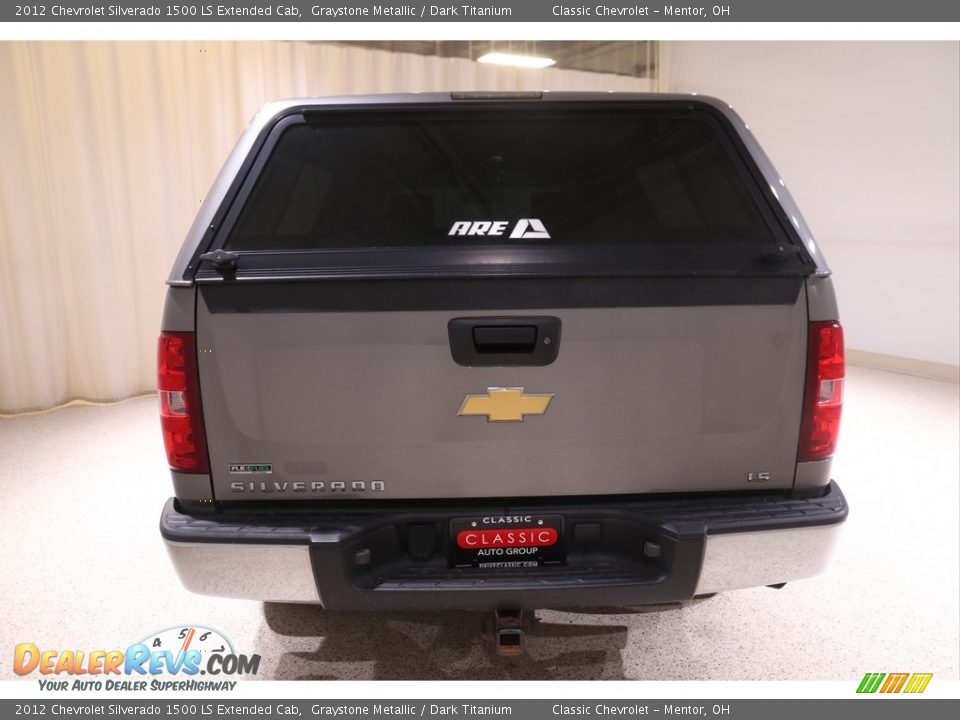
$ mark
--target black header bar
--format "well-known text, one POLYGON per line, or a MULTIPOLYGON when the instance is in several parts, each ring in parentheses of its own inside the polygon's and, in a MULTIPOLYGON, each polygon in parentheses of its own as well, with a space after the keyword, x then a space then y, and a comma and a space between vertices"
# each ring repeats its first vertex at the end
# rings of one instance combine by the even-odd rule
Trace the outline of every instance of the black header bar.
POLYGON ((696 0, 676 3, 573 0, 502 0, 470 2, 369 2, 362 0, 289 0, 282 2, 255 0, 200 2, 185 0, 173 3, 138 0, 61 0, 29 4, 4 4, 0 9, 0 22, 287 22, 332 23, 355 22, 547 22, 570 23, 593 22, 621 23, 686 22, 960 22, 960 4, 954 0, 765 0, 696 0))

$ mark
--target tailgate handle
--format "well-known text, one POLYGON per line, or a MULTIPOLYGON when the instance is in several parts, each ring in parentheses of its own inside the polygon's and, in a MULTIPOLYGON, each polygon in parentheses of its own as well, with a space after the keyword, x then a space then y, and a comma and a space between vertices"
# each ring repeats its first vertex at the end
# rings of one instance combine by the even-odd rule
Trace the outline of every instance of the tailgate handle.
POLYGON ((558 317, 514 317, 468 317, 454 318, 448 322, 448 333, 452 357, 458 364, 469 367, 486 366, 538 366, 549 365, 558 357, 561 323, 558 317))
POLYGON ((473 328, 473 336, 475 348, 478 353, 529 353, 534 351, 537 338, 537 327, 533 325, 506 325, 504 326, 478 326, 473 328))

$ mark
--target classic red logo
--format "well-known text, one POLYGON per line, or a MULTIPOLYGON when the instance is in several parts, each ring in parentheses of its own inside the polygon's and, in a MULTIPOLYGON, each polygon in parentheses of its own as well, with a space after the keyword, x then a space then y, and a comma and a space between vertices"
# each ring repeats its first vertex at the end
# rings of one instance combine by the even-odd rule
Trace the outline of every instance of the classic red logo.
POLYGON ((547 547, 555 544, 558 539, 558 534, 556 529, 549 527, 538 528, 490 529, 472 529, 459 532, 457 536, 457 543, 460 548, 465 549, 508 547, 547 547))

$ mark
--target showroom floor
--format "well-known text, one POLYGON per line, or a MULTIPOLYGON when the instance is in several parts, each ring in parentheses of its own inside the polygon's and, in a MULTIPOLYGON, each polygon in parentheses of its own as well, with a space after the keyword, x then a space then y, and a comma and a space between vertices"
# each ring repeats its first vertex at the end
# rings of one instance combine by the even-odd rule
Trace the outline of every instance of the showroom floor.
MULTIPOLYGON (((735 592, 687 607, 656 613, 607 613, 537 612, 527 660, 497 660, 479 634, 480 617, 470 613, 374 614, 326 613, 316 608, 199 597, 180 588, 156 529, 161 506, 171 491, 157 424, 156 399, 144 397, 108 407, 74 407, 0 422, 0 528, 2 563, 0 649, 31 641, 42 648, 108 649, 125 647, 160 629, 182 624, 213 626, 229 637, 238 652, 262 654, 261 678, 376 679, 858 679, 867 671, 932 672, 940 678, 958 679, 960 646, 960 555, 960 482, 960 385, 851 367, 848 371, 844 426, 834 471, 853 509, 838 553, 828 574, 774 591, 767 588, 735 592)), ((0 680, 13 677, 8 655, 0 664, 0 680)))

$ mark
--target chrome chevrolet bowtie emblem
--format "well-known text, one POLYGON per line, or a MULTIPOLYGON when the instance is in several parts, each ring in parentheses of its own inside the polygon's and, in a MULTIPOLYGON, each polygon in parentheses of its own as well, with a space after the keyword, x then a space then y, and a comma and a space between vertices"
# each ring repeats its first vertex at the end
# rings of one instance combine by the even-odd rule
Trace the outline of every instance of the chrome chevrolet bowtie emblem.
POLYGON ((505 388, 501 387, 487 388, 486 394, 474 394, 466 396, 458 412, 459 416, 485 416, 489 422, 522 422, 525 415, 544 415, 554 394, 525 394, 522 387, 505 388))

